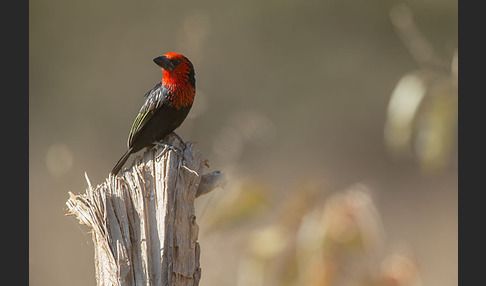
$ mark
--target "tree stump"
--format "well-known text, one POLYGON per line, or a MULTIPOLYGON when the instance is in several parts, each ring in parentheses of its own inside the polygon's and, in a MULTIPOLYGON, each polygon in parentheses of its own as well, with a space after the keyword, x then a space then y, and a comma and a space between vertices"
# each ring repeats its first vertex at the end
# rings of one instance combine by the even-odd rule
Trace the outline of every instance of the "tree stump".
POLYGON ((134 160, 134 164, 117 176, 109 175, 105 182, 93 188, 87 176, 88 187, 85 194, 74 195, 69 191, 70 197, 66 203, 68 207, 67 215, 75 215, 81 224, 87 225, 91 230, 95 253, 95 265, 97 285, 198 285, 201 276, 200 257, 200 248, 198 242, 198 227, 196 220, 194 205, 195 198, 225 184, 226 180, 223 172, 217 171, 202 175, 203 169, 207 162, 195 148, 193 143, 188 142, 183 150, 180 143, 170 136, 166 146, 157 146, 145 152, 134 160))

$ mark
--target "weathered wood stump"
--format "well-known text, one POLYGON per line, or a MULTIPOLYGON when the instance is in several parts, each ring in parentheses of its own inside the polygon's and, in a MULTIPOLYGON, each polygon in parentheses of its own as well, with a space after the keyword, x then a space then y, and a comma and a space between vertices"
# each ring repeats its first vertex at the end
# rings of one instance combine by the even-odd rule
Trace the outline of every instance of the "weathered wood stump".
POLYGON ((199 261, 200 249, 198 242, 198 227, 196 220, 194 205, 195 198, 225 184, 226 180, 223 172, 217 171, 202 175, 203 170, 207 162, 194 147, 193 143, 188 142, 183 150, 179 142, 170 137, 168 144, 175 148, 157 146, 144 152, 142 156, 137 157, 131 167, 117 176, 109 175, 105 182, 93 188, 87 176, 88 187, 85 194, 74 195, 69 191, 70 197, 66 203, 68 207, 67 215, 75 215, 81 223, 87 225, 91 229, 95 252, 95 264, 97 285, 198 285, 201 275, 201 269, 199 261))

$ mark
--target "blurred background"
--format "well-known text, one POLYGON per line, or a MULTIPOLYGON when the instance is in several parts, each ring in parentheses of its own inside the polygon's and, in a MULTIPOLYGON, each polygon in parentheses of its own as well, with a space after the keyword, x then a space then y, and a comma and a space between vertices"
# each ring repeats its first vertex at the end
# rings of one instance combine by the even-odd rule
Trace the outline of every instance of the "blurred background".
POLYGON ((186 140, 198 142, 198 148, 209 161, 208 171, 223 170, 229 181, 226 186, 196 200, 196 214, 200 232, 202 278, 200 285, 458 285, 458 204, 457 147, 458 9, 456 0, 363 1, 355 0, 328 1, 296 0, 264 1, 57 1, 37 0, 29 2, 29 124, 29 187, 29 272, 31 285, 95 285, 94 254, 90 231, 71 216, 65 216, 68 192, 83 193, 87 186, 84 176, 85 171, 94 185, 101 183, 126 149, 128 131, 143 101, 143 95, 161 79, 161 72, 151 59, 168 51, 179 51, 192 61, 196 69, 197 93, 193 109, 177 132, 186 140))

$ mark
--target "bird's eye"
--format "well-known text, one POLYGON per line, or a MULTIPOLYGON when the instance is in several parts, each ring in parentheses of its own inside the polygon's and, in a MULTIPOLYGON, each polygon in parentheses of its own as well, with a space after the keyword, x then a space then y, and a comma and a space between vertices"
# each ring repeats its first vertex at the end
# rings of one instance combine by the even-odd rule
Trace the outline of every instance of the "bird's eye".
POLYGON ((175 59, 174 62, 175 65, 177 65, 181 63, 181 60, 179 59, 175 59))

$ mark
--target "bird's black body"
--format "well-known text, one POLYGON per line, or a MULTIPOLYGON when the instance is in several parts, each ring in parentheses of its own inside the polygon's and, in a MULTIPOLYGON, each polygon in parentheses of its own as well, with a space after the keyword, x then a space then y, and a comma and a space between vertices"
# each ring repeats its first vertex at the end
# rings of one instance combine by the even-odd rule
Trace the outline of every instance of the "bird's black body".
POLYGON ((192 105, 182 107, 179 109, 170 106, 170 92, 159 83, 145 95, 145 103, 139 114, 143 114, 145 112, 154 112, 151 117, 133 136, 129 136, 128 146, 134 149, 131 151, 134 153, 145 147, 153 146, 154 142, 162 140, 180 126, 187 116, 192 106, 192 105), (151 102, 155 102, 154 106, 150 106, 151 102), (156 98, 161 97, 161 100, 156 98))
MULTIPOLYGON (((134 153, 146 147, 152 147, 154 143, 162 140, 180 126, 187 116, 192 106, 193 100, 195 93, 195 85, 194 70, 188 59, 182 56, 189 63, 188 68, 183 70, 185 73, 178 72, 176 75, 168 73, 181 65, 181 61, 176 62, 167 73, 164 69, 164 77, 162 81, 146 93, 144 97, 145 101, 138 114, 131 128, 128 139, 128 149, 112 170, 112 174, 116 175, 132 153, 134 153)), ((167 67, 165 63, 161 65, 163 69, 167 67)), ((164 56, 164 60, 168 59, 164 56)))

